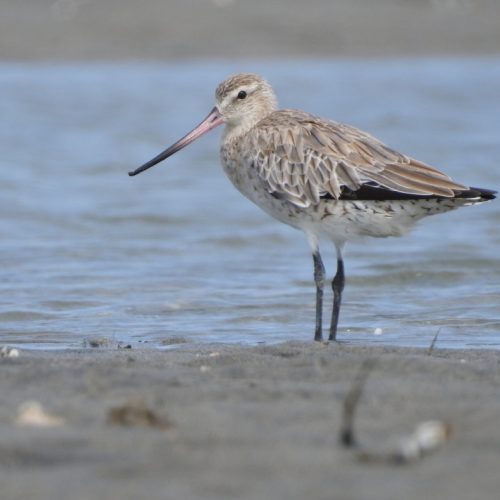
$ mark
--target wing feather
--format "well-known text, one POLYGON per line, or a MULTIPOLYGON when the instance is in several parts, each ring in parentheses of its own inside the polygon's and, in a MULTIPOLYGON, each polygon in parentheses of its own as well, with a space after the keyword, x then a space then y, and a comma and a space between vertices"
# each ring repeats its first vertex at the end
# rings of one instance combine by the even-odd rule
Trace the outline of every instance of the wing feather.
POLYGON ((259 123, 244 136, 250 142, 243 147, 248 147, 258 173, 269 192, 294 204, 305 207, 319 203, 321 196, 327 195, 340 200, 344 187, 352 192, 359 189, 365 184, 382 187, 401 193, 419 196, 451 197, 469 188, 453 181, 449 176, 426 164, 397 152, 370 135, 350 126, 323 120, 303 112, 291 110, 281 110, 273 113, 259 123))

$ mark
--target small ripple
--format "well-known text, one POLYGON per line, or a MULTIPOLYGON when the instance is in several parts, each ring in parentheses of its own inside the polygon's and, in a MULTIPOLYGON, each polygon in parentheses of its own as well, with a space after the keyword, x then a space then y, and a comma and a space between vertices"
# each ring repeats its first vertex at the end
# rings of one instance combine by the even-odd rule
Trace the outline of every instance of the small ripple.
POLYGON ((50 314, 30 311, 13 310, 15 311, 10 311, 0 312, 0 321, 6 322, 23 321, 29 321, 48 320, 56 318, 56 316, 50 314))
POLYGON ((105 304, 102 302, 96 302, 81 300, 49 300, 39 303, 44 307, 58 311, 63 311, 77 309, 85 309, 99 307, 105 304))
POLYGON ((178 226, 183 226, 192 223, 192 219, 185 217, 173 217, 169 215, 155 214, 150 213, 144 214, 134 214, 128 213, 121 215, 113 215, 97 214, 88 214, 84 217, 87 221, 113 225, 114 224, 125 224, 130 227, 130 224, 137 223, 141 225, 146 224, 156 226, 158 225, 163 226, 171 225, 178 226))

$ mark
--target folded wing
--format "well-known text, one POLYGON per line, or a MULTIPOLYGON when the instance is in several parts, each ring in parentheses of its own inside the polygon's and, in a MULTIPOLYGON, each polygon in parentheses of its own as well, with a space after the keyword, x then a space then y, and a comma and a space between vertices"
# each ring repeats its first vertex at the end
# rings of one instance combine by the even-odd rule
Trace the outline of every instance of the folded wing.
POLYGON ((247 136, 254 165, 270 193, 302 207, 316 205, 323 196, 339 200, 348 195, 352 198, 353 193, 367 186, 418 197, 453 197, 469 188, 453 181, 449 176, 430 166, 395 151, 367 133, 346 125, 319 119, 309 114, 293 110, 282 110, 274 113, 259 123, 247 136))

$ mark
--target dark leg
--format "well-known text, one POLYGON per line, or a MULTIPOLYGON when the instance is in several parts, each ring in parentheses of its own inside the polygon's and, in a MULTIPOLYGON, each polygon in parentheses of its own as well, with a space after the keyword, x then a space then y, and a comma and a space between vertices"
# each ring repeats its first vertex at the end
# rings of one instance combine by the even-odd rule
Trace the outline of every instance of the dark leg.
POLYGON ((316 321, 314 341, 322 341, 322 325, 323 293, 325 270, 320 254, 318 249, 313 253, 314 269, 314 278, 316 286, 316 321))
POLYGON ((334 296, 332 315, 329 336, 329 341, 335 341, 336 339, 337 328, 339 316, 341 302, 342 292, 344 288, 345 280, 343 260, 341 254, 340 249, 337 249, 337 253, 338 257, 337 262, 337 271, 335 276, 332 282, 332 288, 334 296))

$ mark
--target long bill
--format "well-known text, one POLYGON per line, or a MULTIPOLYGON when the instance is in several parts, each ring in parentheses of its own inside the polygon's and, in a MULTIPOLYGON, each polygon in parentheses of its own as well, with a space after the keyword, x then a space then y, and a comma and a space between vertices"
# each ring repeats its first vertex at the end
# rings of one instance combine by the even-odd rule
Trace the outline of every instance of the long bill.
POLYGON ((152 159, 135 170, 128 173, 129 176, 134 176, 144 171, 166 159, 204 134, 223 123, 223 120, 216 106, 214 107, 205 119, 189 133, 152 159))

